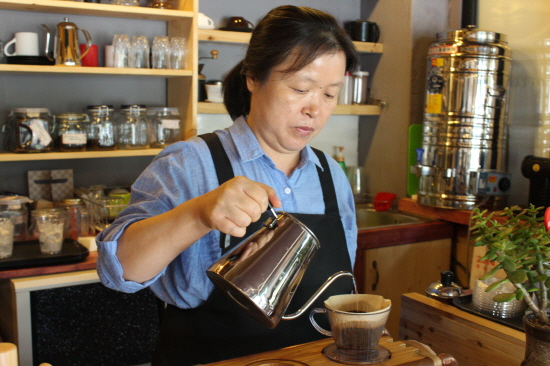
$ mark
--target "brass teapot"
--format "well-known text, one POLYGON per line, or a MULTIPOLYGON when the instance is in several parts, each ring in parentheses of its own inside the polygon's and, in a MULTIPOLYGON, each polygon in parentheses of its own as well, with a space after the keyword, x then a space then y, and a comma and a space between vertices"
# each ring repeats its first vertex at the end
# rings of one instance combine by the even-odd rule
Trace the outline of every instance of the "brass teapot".
POLYGON ((51 61, 55 61, 55 66, 81 66, 81 59, 87 54, 91 47, 92 43, 91 37, 88 31, 79 28, 66 17, 63 22, 59 23, 57 26, 57 33, 55 36, 55 43, 52 57, 50 55, 49 50, 51 33, 48 27, 44 24, 41 25, 47 30, 46 44, 46 48, 45 50, 47 58, 51 61), (83 32, 86 38, 86 50, 81 54, 80 53, 78 38, 78 32, 79 30, 83 32))

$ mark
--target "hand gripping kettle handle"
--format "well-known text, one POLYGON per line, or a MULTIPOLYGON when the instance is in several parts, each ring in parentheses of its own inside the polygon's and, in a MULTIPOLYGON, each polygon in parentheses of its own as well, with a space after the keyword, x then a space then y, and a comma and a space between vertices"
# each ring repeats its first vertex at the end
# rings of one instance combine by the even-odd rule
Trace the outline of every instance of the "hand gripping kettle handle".
POLYGON ((285 315, 281 318, 284 320, 291 320, 296 318, 300 316, 304 311, 308 309, 311 305, 321 294, 333 282, 340 277, 347 276, 354 278, 353 274, 347 271, 341 271, 334 274, 327 279, 324 283, 302 307, 296 312, 292 314, 285 315))

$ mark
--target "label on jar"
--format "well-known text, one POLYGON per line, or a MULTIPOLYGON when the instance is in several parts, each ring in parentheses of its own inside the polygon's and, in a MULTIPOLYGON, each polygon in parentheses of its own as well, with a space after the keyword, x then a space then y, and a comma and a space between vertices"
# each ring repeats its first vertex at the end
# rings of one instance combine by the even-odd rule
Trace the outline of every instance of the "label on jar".
POLYGON ((162 128, 167 129, 178 129, 180 128, 178 119, 163 119, 162 118, 161 123, 162 128))
POLYGON ((38 139, 43 146, 48 146, 52 140, 51 136, 45 128, 41 120, 37 119, 33 119, 29 125, 29 127, 32 131, 34 135, 36 135, 38 139))
POLYGON ((85 145, 86 143, 86 134, 84 133, 71 133, 69 134, 63 134, 62 137, 62 144, 65 145, 85 145))

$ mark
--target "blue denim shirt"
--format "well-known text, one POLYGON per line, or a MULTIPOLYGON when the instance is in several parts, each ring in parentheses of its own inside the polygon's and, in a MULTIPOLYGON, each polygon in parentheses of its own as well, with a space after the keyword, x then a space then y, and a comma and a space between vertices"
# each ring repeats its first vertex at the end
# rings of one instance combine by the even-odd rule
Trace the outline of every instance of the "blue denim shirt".
MULTIPOLYGON (((116 256, 117 241, 127 226, 133 223, 165 212, 192 198, 199 196, 218 187, 218 180, 208 147, 202 139, 196 137, 191 139, 173 144, 163 150, 144 171, 133 185, 130 205, 123 210, 112 225, 97 236, 98 254, 97 269, 102 282, 108 287, 125 292, 135 292, 149 286, 158 297, 167 303, 183 308, 193 308, 202 304, 209 296, 213 289, 213 285, 206 275, 206 270, 222 256, 219 244, 220 232, 213 230, 175 258, 163 271, 149 281, 139 283, 123 279, 121 265, 116 256)), ((283 205, 279 210, 292 213, 324 214, 325 207, 316 166, 320 166, 319 160, 309 146, 302 150, 300 163, 290 176, 286 176, 263 151, 245 119, 241 117, 228 129, 216 131, 230 159, 235 175, 241 175, 274 188, 283 205)), ((348 253, 353 265, 357 243, 357 229, 353 196, 346 176, 336 161, 328 158, 338 200, 338 206, 346 236, 348 253)))

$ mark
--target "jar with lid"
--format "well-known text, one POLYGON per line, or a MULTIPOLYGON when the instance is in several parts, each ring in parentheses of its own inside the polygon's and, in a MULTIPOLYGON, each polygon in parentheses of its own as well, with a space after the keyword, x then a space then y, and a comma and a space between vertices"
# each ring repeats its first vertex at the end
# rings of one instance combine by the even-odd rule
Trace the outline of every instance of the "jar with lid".
POLYGON ((67 152, 86 151, 87 140, 86 125, 90 120, 86 114, 76 113, 63 113, 54 115, 54 119, 56 124, 56 133, 57 149, 60 151, 67 152))
POLYGON ((27 240, 28 228, 28 204, 32 202, 28 197, 22 196, 0 196, 0 217, 9 218, 14 222, 14 241, 22 241, 27 240))
POLYGON ((99 151, 116 149, 115 138, 115 127, 113 115, 113 105, 88 105, 86 111, 90 120, 86 125, 87 139, 87 146, 88 150, 99 151))
POLYGON ((367 104, 369 99, 368 80, 369 72, 365 71, 354 71, 353 74, 353 104, 367 104))
POLYGON ((147 149, 152 138, 151 123, 147 117, 147 108, 143 105, 132 104, 134 105, 122 105, 120 110, 121 115, 117 123, 117 147, 120 149, 147 149))
POLYGON ((14 152, 21 153, 31 153, 52 151, 54 147, 53 135, 54 127, 53 118, 48 108, 16 108, 11 110, 8 116, 7 131, 7 149, 14 152))
POLYGON ((177 108, 150 108, 148 111, 148 115, 152 125, 153 131, 153 139, 151 143, 151 147, 162 148, 181 140, 180 127, 180 116, 177 108))
POLYGON ((84 208, 82 200, 77 198, 71 199, 64 199, 59 203, 59 207, 63 209, 68 213, 66 216, 65 225, 64 236, 76 240, 81 236, 82 224, 82 212, 84 208))

